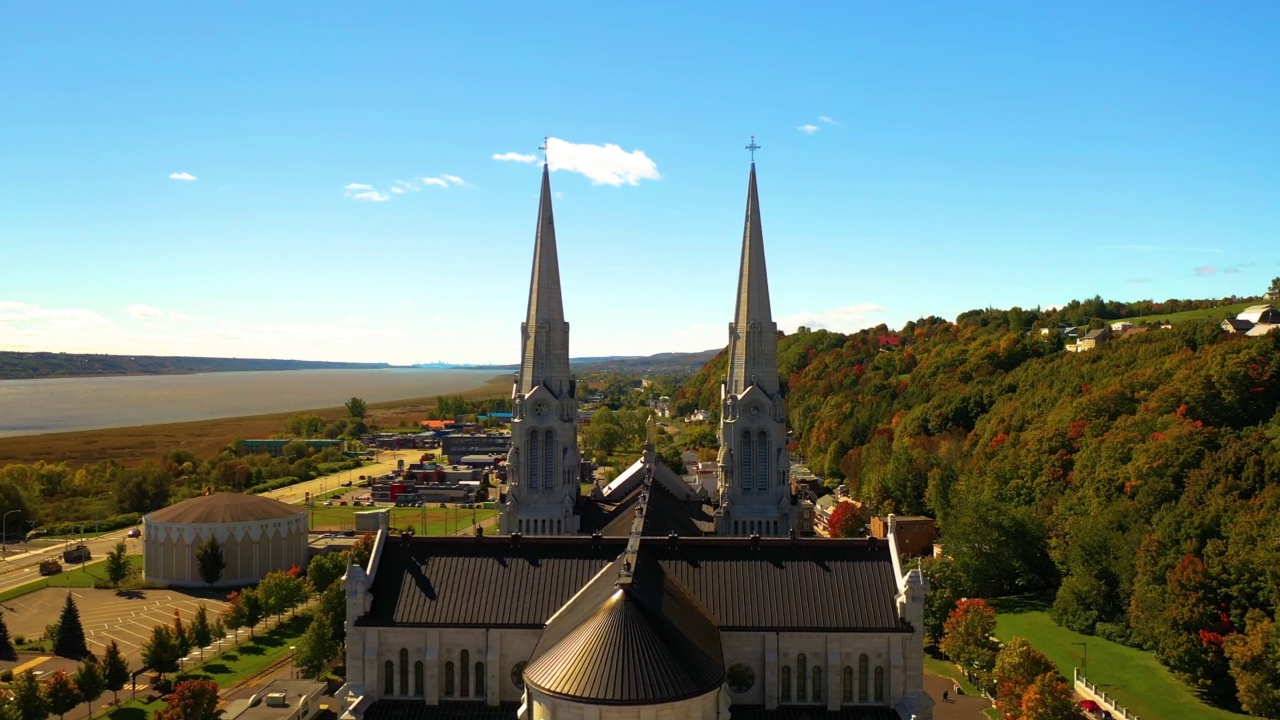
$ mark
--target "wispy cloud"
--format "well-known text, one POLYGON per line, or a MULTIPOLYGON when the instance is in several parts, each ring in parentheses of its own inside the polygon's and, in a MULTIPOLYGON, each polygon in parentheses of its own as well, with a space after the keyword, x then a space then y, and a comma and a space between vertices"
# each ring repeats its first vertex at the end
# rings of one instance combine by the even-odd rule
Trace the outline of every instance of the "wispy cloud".
POLYGON ((797 127, 796 129, 807 134, 811 135, 817 132, 821 129, 820 127, 812 124, 805 124, 797 127))
POLYGON ((12 301, 0 301, 0 346, 13 350, 49 350, 51 341, 82 338, 88 336, 114 334, 118 328, 112 321, 100 314, 86 309, 62 308, 46 308, 34 304, 12 301))
POLYGON ((1127 282, 1131 284, 1148 284, 1152 282, 1152 280, 1148 278, 1144 277, 1136 277, 1134 278, 1130 278, 1127 282))
POLYGON ((410 181, 399 180, 395 180, 391 189, 391 191, 398 194, 402 194, 408 191, 421 191, 422 187, 410 181))
POLYGON ((374 202, 384 202, 389 200, 390 196, 384 193, 374 190, 355 193, 350 195, 351 199, 374 202))
POLYGON ((656 180, 661 178, 655 163, 641 150, 625 151, 617 144, 580 144, 552 137, 546 140, 546 144, 549 169, 554 172, 562 170, 585 175, 594 185, 638 185, 641 180, 656 180))
POLYGON ((197 177, 187 172, 175 172, 168 175, 169 179, 188 182, 197 180, 197 177))
POLYGON ((130 317, 135 319, 154 320, 168 320, 176 322, 186 322, 191 320, 191 316, 178 312, 166 311, 160 308, 143 304, 135 304, 124 307, 122 311, 130 317))
POLYGON ((861 303, 815 312, 805 311, 778 319, 777 326, 786 332, 792 332, 802 326, 812 329, 826 329, 843 333, 851 333, 878 324, 873 315, 884 312, 885 308, 875 303, 861 303))
POLYGON ((441 178, 431 177, 425 177, 421 179, 424 186, 448 187, 449 186, 448 182, 441 178))
POLYGON ((1214 266, 1201 266, 1194 269, 1194 274, 1201 277, 1207 277, 1216 274, 1218 269, 1214 266))
POLYGON ((390 188, 390 192, 396 194, 403 194, 406 192, 402 187, 398 186, 394 186, 390 188))
POLYGON ((371 185, 359 183, 351 183, 344 186, 344 189, 348 191, 353 191, 372 190, 373 188, 371 185))
POLYGON ((533 163, 537 161, 537 156, 530 154, 524 154, 513 152, 505 152, 507 153, 496 154, 492 155, 492 159, 500 161, 524 163, 533 163))
POLYGON ((465 184, 464 180, 458 176, 446 174, 442 174, 440 177, 449 182, 458 185, 465 184))
POLYGON ((831 125, 838 126, 842 124, 840 122, 828 116, 821 115, 817 118, 822 122, 831 125))

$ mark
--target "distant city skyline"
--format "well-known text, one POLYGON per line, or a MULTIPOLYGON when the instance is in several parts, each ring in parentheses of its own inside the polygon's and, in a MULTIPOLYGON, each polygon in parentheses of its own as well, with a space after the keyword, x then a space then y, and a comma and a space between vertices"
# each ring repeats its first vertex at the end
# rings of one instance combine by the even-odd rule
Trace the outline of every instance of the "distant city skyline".
POLYGON ((1280 52, 1272 41, 1280 6, 1093 2, 1056 7, 997 2, 974 8, 857 4, 697 6, 352 6, 329 3, 205 9, 162 4, 0 7, 0 45, 6 48, 0 114, 0 350, 282 358, 376 362, 517 363, 533 247, 543 140, 552 175, 565 311, 574 358, 693 351, 725 346, 732 313, 752 134, 756 136, 761 210, 774 317, 787 333, 802 325, 844 332, 984 307, 1051 306, 1096 295, 1123 301, 1261 294, 1280 272, 1280 146, 1273 133, 1280 106, 1280 52))

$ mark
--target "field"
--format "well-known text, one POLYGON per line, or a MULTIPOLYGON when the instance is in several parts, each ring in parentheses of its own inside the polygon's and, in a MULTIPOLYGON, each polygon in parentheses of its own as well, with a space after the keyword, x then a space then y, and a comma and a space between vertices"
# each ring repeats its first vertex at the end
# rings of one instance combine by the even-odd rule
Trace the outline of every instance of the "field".
MULTIPOLYGON (((280 433, 287 417, 300 413, 312 413, 329 420, 345 417, 347 410, 341 407, 191 422, 0 438, 0 465, 41 461, 54 463, 64 461, 77 465, 111 459, 130 467, 157 458, 170 449, 187 448, 202 456, 211 456, 237 438, 268 437, 280 433)), ((372 421, 383 427, 400 427, 416 424, 435 403, 435 396, 371 404, 369 406, 372 421)), ((460 394, 469 399, 491 398, 510 392, 510 379, 503 377, 492 380, 480 388, 460 394)))
POLYGON ((1130 318, 1124 318, 1123 321, 1136 324, 1166 322, 1176 323, 1203 320, 1219 322, 1229 317, 1234 317, 1248 307, 1266 302, 1261 300, 1254 300, 1245 302, 1211 308, 1164 314, 1160 314, 1130 318))
MULTIPOLYGON (((8 601, 46 587, 69 588, 93 588, 97 582, 107 583, 106 562, 98 562, 82 566, 71 564, 63 565, 66 569, 61 573, 36 579, 31 582, 10 589, 0 593, 0 602, 8 601)), ((142 555, 129 555, 128 559, 135 574, 140 575, 142 568, 142 555)))
MULTIPOLYGON (((438 535, 453 534, 477 522, 481 523, 497 514, 495 509, 479 509, 424 507, 420 508, 391 508, 391 528, 396 529, 413 528, 415 535, 438 535)), ((312 530, 339 531, 354 529, 354 514, 370 508, 347 506, 318 506, 310 511, 310 526, 312 530)))
POLYGON ((1212 707, 1201 701, 1188 686, 1178 680, 1150 653, 1095 637, 1079 634, 1058 626, 1050 618, 1044 603, 1027 602, 1019 598, 992 602, 997 610, 997 637, 1004 643, 1016 636, 1025 638, 1054 662, 1064 677, 1071 678, 1075 667, 1087 665, 1086 675, 1091 681, 1145 720, 1157 720, 1163 718, 1196 718, 1200 720, 1245 720, 1248 716, 1212 707))

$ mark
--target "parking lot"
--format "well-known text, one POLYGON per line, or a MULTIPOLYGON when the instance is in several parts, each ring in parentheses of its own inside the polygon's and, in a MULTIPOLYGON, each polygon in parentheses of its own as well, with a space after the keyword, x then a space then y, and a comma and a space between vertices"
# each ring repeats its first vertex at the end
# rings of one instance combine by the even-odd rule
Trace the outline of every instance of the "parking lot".
MULTIPOLYGON (((152 589, 119 593, 113 590, 74 588, 71 592, 77 606, 90 650, 101 657, 106 645, 115 640, 134 668, 140 664, 141 645, 149 639, 154 625, 172 624, 175 611, 179 612, 184 623, 189 625, 201 604, 206 605, 211 623, 227 606, 223 592, 188 593, 175 589, 152 589)), ((64 588, 47 588, 3 603, 6 623, 11 637, 38 638, 60 615, 68 590, 64 588)))

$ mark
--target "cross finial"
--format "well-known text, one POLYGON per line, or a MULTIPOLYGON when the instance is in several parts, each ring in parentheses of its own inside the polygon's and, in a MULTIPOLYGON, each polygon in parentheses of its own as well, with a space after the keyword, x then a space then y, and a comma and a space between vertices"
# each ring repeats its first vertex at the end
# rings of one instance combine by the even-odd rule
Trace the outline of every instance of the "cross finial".
POLYGON ((543 152, 544 158, 544 165, 548 162, 547 158, 547 154, 548 138, 544 136, 544 141, 542 145, 538 149, 543 152))
POLYGON ((756 150, 761 149, 761 147, 756 143, 754 134, 752 135, 750 144, 745 148, 750 151, 751 155, 751 159, 754 164, 754 154, 756 150))

